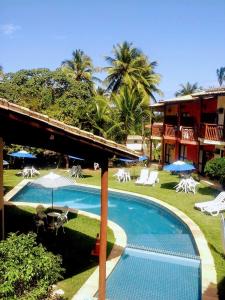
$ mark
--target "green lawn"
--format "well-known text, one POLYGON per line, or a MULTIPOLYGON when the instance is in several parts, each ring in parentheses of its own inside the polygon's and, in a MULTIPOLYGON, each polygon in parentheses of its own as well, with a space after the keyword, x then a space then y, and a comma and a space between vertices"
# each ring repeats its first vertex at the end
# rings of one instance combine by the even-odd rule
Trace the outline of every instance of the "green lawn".
MULTIPOLYGON (((219 217, 213 217, 205 215, 197 210, 193 209, 194 203, 205 200, 206 201, 211 199, 220 192, 205 184, 201 183, 198 188, 198 192, 195 194, 176 193, 173 188, 179 180, 178 176, 170 174, 164 171, 159 172, 160 183, 154 187, 144 186, 136 186, 133 179, 131 182, 121 183, 117 182, 113 176, 116 170, 111 168, 109 170, 109 187, 142 194, 154 197, 178 208, 190 217, 202 230, 207 240, 215 261, 220 299, 225 299, 225 261, 222 248, 220 226, 220 221, 219 217)), ((100 185, 100 171, 84 170, 84 178, 78 179, 76 182, 94 185, 100 185)), ((6 170, 4 173, 4 185, 8 190, 22 179, 15 176, 16 170, 6 170)), ((140 173, 140 169, 137 167, 130 168, 131 176, 136 177, 140 173)), ((69 174, 64 170, 58 170, 58 172, 63 175, 69 174)), ((44 171, 41 174, 48 172, 44 171)))

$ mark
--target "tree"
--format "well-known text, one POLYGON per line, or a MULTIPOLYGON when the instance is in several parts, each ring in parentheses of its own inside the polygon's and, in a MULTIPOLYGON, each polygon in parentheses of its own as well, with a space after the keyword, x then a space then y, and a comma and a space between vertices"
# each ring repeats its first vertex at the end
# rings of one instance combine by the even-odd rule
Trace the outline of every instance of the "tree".
POLYGON ((220 68, 216 70, 217 74, 218 81, 220 86, 222 86, 222 85, 225 80, 225 67, 220 67, 220 68))
POLYGON ((93 129, 95 135, 96 134, 102 136, 105 138, 113 139, 114 140, 118 134, 122 125, 122 122, 118 122, 117 117, 116 117, 114 108, 110 107, 110 104, 109 99, 102 95, 96 95, 93 100, 92 103, 92 108, 87 114, 90 123, 93 129))
POLYGON ((3 72, 3 68, 0 64, 0 78, 2 78, 4 74, 3 72))
POLYGON ((188 82, 185 84, 180 84, 181 88, 180 90, 175 93, 175 95, 176 97, 185 95, 189 95, 199 90, 201 90, 201 87, 198 87, 198 83, 197 82, 193 84, 192 84, 188 82))
POLYGON ((156 67, 157 63, 155 62, 149 63, 148 59, 139 49, 135 48, 132 44, 125 41, 121 44, 117 44, 116 46, 113 46, 113 51, 114 57, 107 56, 106 61, 111 65, 103 69, 108 73, 108 75, 105 80, 105 84, 107 85, 107 90, 113 93, 117 93, 123 85, 131 85, 136 86, 144 92, 155 99, 152 93, 154 92, 161 93, 157 86, 160 80, 160 76, 154 72, 154 68, 156 67))
POLYGON ((42 299, 46 299, 51 293, 51 285, 55 283, 60 279, 62 279, 61 273, 65 270, 61 268, 61 258, 47 251, 43 246, 36 243, 36 234, 32 233, 18 235, 12 232, 9 237, 4 241, 0 241, 0 299, 31 299, 35 300, 42 299))
POLYGON ((120 88, 120 93, 113 95, 112 100, 113 103, 117 112, 119 122, 122 123, 121 130, 122 135, 122 139, 125 143, 128 134, 139 134, 143 135, 143 121, 150 117, 149 104, 148 98, 144 96, 143 92, 134 87, 125 85, 120 88))
POLYGON ((67 74, 77 81, 92 83, 92 77, 94 69, 91 58, 85 54, 82 50, 79 49, 72 52, 72 59, 70 60, 66 60, 62 62, 62 68, 66 73, 67 74))

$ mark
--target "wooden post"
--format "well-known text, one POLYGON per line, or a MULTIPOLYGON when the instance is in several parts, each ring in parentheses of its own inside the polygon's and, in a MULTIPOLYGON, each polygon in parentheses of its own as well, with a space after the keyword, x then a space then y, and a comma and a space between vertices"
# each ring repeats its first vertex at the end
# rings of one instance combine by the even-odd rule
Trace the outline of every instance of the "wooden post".
POLYGON ((100 235, 100 246, 99 267, 99 289, 98 294, 99 300, 105 300, 106 292, 106 263, 107 241, 107 229, 108 207, 108 159, 104 159, 101 165, 101 214, 100 235))
POLYGON ((5 235, 4 212, 4 208, 3 191, 3 139, 4 138, 0 137, 0 203, 1 223, 2 230, 1 231, 1 238, 4 239, 5 235))

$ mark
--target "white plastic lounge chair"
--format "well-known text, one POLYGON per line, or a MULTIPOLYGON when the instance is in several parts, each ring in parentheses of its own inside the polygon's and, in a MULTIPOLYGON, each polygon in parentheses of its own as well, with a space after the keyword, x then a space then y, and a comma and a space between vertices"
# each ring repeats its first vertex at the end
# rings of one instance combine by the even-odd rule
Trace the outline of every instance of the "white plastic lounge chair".
POLYGON ((159 182, 158 173, 158 171, 151 171, 147 180, 144 184, 147 185, 155 185, 156 182, 159 182))
POLYGON ((224 253, 225 255, 225 222, 223 214, 221 214, 221 234, 222 244, 224 253))
POLYGON ((142 169, 140 173, 140 177, 138 178, 137 179, 135 183, 136 184, 144 184, 146 183, 148 179, 149 171, 148 169, 142 169))
POLYGON ((203 212, 205 212, 211 215, 212 216, 218 216, 220 212, 225 211, 225 199, 222 199, 220 202, 213 204, 207 206, 203 208, 203 212))
POLYGON ((225 199, 225 192, 220 192, 216 197, 214 200, 203 202, 195 203, 195 206, 194 206, 196 209, 200 209, 202 211, 204 210, 204 206, 205 207, 216 204, 216 203, 220 203, 222 199, 225 199))

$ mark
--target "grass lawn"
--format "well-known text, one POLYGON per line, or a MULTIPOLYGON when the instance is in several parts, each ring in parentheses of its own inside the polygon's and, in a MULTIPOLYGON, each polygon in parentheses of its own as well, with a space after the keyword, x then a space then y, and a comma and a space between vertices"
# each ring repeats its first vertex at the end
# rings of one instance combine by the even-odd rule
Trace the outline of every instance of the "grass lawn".
MULTIPOLYGON (((218 286, 220 299, 225 299, 225 259, 222 248, 220 225, 220 218, 208 216, 194 209, 193 208, 195 202, 205 201, 213 199, 219 192, 219 191, 207 185, 202 183, 198 186, 198 190, 196 194, 176 193, 173 187, 179 182, 179 177, 164 171, 159 172, 160 183, 154 187, 148 186, 135 186, 134 181, 122 183, 117 182, 113 176, 114 173, 116 173, 116 169, 109 168, 109 187, 122 190, 138 193, 154 197, 178 208, 190 217, 202 230, 207 240, 215 262, 217 273, 218 286)), ((84 170, 84 177, 77 180, 78 183, 82 183, 94 185, 100 185, 100 171, 84 170)), ((4 173, 4 185, 8 191, 22 179, 15 176, 16 170, 6 170, 4 173)), ((140 170, 137 166, 130 169, 131 176, 136 177, 140 174, 140 170)), ((64 170, 58 170, 57 172, 63 175, 69 174, 64 170)), ((63 281, 67 281, 74 280, 69 278, 63 281)), ((47 171, 42 171, 41 174, 47 173, 47 171)))

